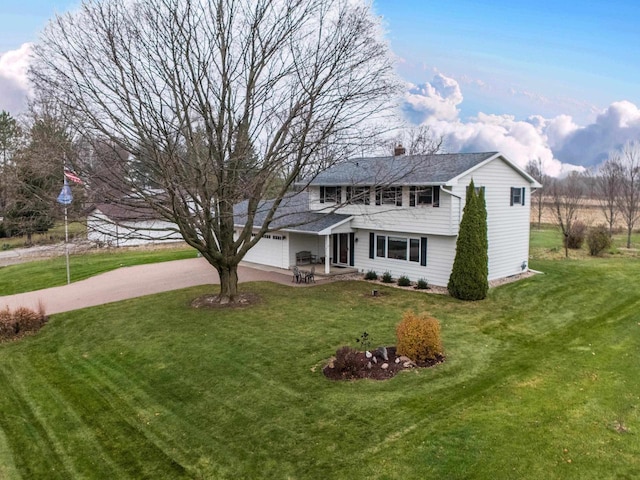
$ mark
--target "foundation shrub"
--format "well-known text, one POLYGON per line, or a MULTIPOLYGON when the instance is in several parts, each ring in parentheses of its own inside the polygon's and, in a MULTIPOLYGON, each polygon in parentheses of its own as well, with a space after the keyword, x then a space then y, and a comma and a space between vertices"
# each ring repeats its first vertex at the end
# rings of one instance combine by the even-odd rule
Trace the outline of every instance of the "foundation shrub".
POLYGON ((370 270, 366 272, 364 279, 367 280, 377 280, 378 278, 378 276, 376 272, 372 270, 370 270))
POLYGON ((428 283, 426 279, 421 278, 421 279, 418 280, 416 284, 416 289, 428 289, 428 283))
POLYGON ((412 311, 407 311, 403 314, 402 321, 396 326, 397 344, 396 348, 399 354, 404 355, 416 362, 422 362, 435 359, 444 354, 440 333, 440 324, 438 320, 425 313, 417 315, 412 311))
POLYGON ((411 285, 411 281, 410 280, 406 275, 403 275, 398 278, 397 283, 398 286, 406 287, 411 285))
POLYGON ((382 279, 381 279, 383 283, 392 283, 393 281, 393 279, 391 273, 387 271, 382 275, 382 279))

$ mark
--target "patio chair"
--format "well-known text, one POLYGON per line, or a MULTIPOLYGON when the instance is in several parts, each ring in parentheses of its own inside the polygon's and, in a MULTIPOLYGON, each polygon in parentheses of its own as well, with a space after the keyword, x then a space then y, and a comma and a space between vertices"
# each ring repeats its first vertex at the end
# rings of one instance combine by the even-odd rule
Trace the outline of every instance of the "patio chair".
POLYGON ((291 269, 293 270, 293 275, 292 282, 300 283, 302 280, 302 275, 300 272, 300 271, 297 266, 295 266, 291 269))
POLYGON ((307 272, 304 279, 305 283, 307 283, 311 282, 315 283, 315 266, 312 266, 310 272, 307 272))

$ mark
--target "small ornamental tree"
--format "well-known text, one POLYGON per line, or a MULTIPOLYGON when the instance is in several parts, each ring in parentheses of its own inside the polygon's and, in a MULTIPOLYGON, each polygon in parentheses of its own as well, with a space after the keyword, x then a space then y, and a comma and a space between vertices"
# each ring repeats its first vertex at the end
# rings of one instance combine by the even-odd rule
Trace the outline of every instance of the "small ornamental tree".
POLYGON ((480 300, 486 297, 488 290, 488 257, 487 216, 483 189, 477 194, 472 180, 467 189, 465 206, 459 230, 456 246, 456 254, 448 285, 449 292, 453 297, 463 300, 480 300))

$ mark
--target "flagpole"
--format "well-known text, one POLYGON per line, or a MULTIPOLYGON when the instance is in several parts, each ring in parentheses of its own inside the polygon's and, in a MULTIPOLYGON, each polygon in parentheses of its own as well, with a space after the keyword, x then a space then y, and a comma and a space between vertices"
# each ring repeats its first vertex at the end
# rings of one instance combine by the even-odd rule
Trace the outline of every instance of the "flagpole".
POLYGON ((67 284, 70 284, 70 274, 69 253, 69 248, 68 241, 69 243, 68 232, 68 217, 67 212, 68 208, 65 204, 64 211, 65 233, 65 246, 66 266, 67 284))
POLYGON ((73 196, 67 180, 68 178, 76 183, 83 184, 82 180, 72 171, 67 169, 66 162, 64 162, 63 173, 63 187, 56 201, 64 206, 65 237, 66 274, 67 272, 67 284, 70 284, 70 275, 69 252, 68 214, 68 206, 73 202, 73 196))

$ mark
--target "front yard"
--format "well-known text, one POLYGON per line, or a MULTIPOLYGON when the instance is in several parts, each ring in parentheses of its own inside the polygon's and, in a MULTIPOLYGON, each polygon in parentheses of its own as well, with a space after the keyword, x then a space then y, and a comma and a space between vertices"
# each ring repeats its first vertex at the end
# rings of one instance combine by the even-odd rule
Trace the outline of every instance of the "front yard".
POLYGON ((317 478, 424 479, 428 478, 531 479, 637 478, 640 474, 640 368, 640 291, 635 283, 640 274, 640 262, 629 257, 562 261, 534 260, 531 267, 546 273, 492 290, 487 301, 463 303, 442 295, 424 295, 381 286, 381 297, 370 297, 370 285, 363 282, 339 282, 302 289, 270 284, 247 284, 242 287, 261 296, 263 302, 245 310, 192 310, 187 304, 207 288, 193 288, 55 316, 36 337, 0 346, 0 478, 171 478, 317 478), (441 320, 447 361, 434 368, 404 372, 389 381, 329 382, 320 369, 340 345, 351 344, 366 329, 377 346, 394 344, 394 329, 404 310, 427 311, 441 320))

